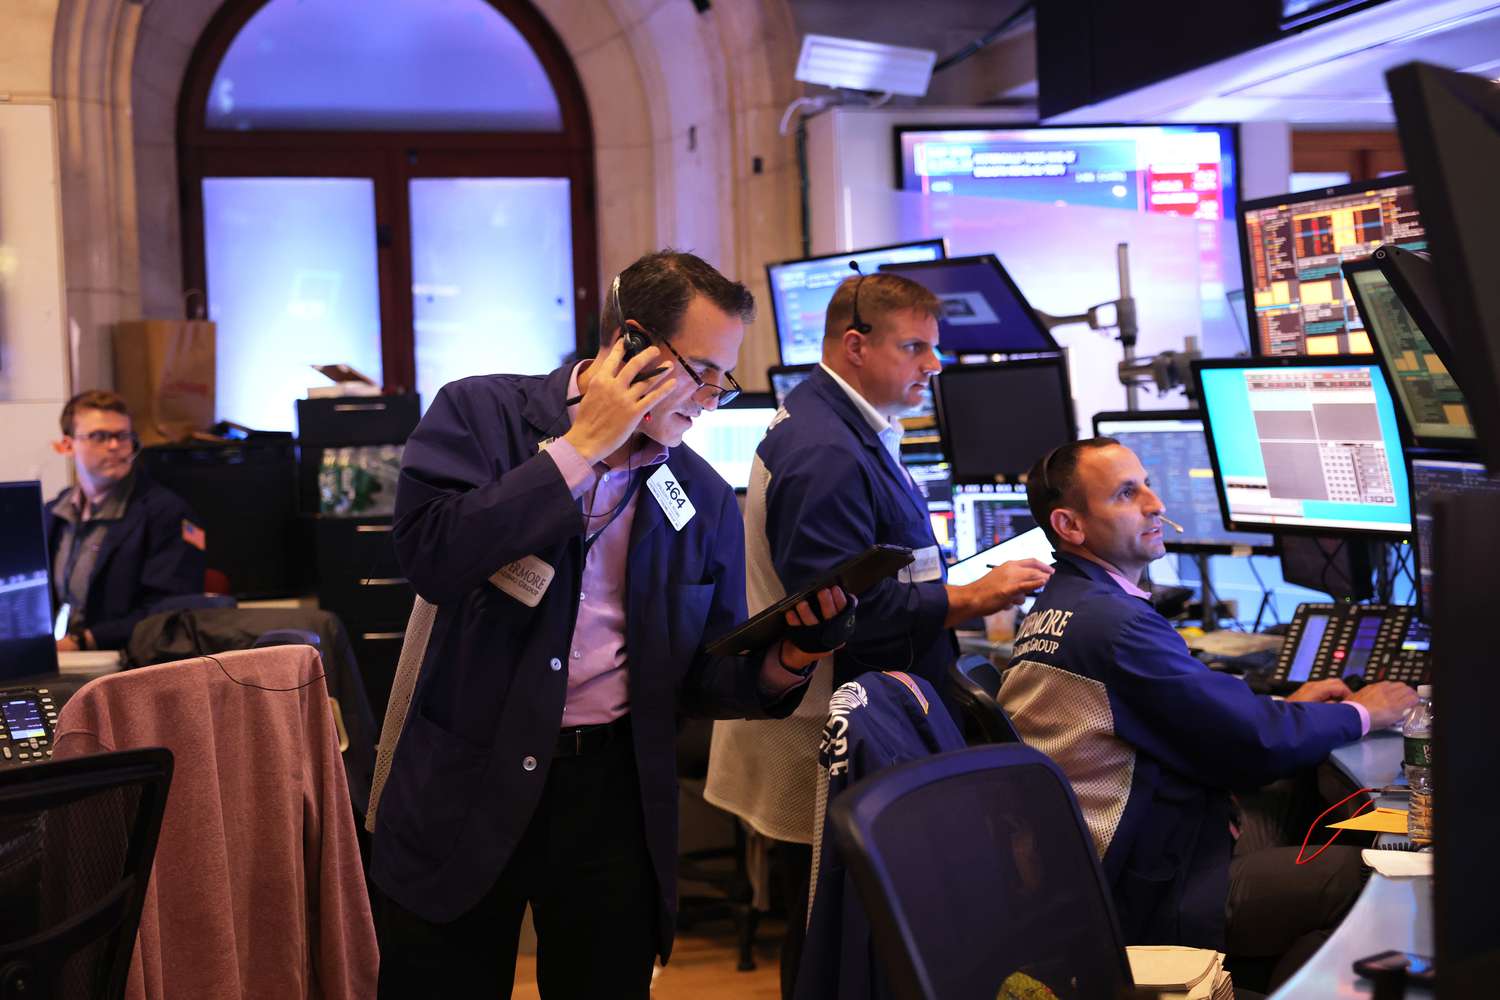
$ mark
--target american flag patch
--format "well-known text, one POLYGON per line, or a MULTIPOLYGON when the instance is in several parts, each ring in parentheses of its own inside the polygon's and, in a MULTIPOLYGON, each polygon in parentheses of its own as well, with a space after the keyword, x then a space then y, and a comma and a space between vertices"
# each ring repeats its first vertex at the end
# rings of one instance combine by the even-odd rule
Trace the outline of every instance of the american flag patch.
POLYGON ((206 549, 206 534, 203 529, 187 519, 182 519, 182 538, 188 544, 202 551, 206 549))

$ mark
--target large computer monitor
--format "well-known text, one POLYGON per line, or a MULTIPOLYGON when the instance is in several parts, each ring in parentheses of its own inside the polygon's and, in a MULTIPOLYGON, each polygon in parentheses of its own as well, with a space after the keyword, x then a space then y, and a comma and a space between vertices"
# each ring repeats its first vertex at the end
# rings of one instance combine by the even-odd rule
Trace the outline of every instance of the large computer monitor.
POLYGON ((1041 455, 1077 436, 1066 358, 1059 355, 991 364, 950 366, 934 379, 936 408, 944 452, 949 457, 955 483, 980 483, 1019 479, 1041 455))
POLYGON ((991 484, 957 485, 952 488, 954 556, 957 560, 966 559, 1036 526, 1027 502, 1026 487, 1022 484, 991 484))
MULTIPOLYGON (((1489 476, 1481 463, 1452 457, 1413 457, 1411 464, 1412 509, 1415 527, 1415 563, 1418 581, 1418 607, 1424 619, 1431 621, 1433 568, 1434 564, 1432 550, 1434 510, 1438 498, 1444 496, 1481 493, 1500 494, 1500 477, 1489 476)), ((1489 540, 1476 539, 1476 544, 1486 544, 1489 540)))
POLYGON ((1226 531, 1201 416, 1197 410, 1167 411, 1147 410, 1141 411, 1097 413, 1093 419, 1095 435, 1115 438, 1136 453, 1149 476, 1152 488, 1163 502, 1167 515, 1183 526, 1183 533, 1163 533, 1168 551, 1228 552, 1236 548, 1271 550, 1275 541, 1270 535, 1237 533, 1226 531))
POLYGON ((1345 261, 1365 259, 1378 245, 1387 243, 1419 248, 1426 244, 1412 185, 1400 175, 1373 181, 1300 192, 1245 203, 1239 212, 1247 306, 1256 353, 1265 356, 1362 354, 1371 350, 1360 316, 1345 291, 1341 266, 1345 261))
POLYGON ((919 263, 883 264, 880 270, 903 275, 929 288, 942 302, 943 314, 939 319, 939 349, 950 354, 979 353, 1023 354, 1060 351, 1058 344, 993 254, 919 263))
POLYGON ((768 382, 771 388, 775 403, 779 407, 783 405, 788 394, 805 380, 815 368, 816 364, 773 366, 768 369, 768 382))
POLYGON ((837 286, 853 274, 849 262, 857 262, 864 274, 874 273, 882 264, 940 259, 946 255, 943 239, 929 239, 889 246, 767 264, 767 273, 782 365, 814 364, 821 358, 826 311, 837 286))
POLYGON ((1166 125, 1033 126, 1011 127, 988 125, 897 126, 895 132, 897 184, 901 189, 936 195, 954 194, 1064 204, 1197 219, 1200 243, 1199 268, 1205 317, 1222 315, 1222 291, 1239 282, 1239 247, 1232 227, 1238 203, 1236 128, 1232 125, 1174 124, 1166 125))
POLYGON ((43 501, 39 481, 0 483, 0 681, 57 674, 58 664, 51 609, 48 551, 43 526, 43 501))
POLYGON ((1402 145, 1429 233, 1434 269, 1442 300, 1442 328, 1458 361, 1454 370, 1463 389, 1477 429, 1480 448, 1489 468, 1500 473, 1500 282, 1495 279, 1500 270, 1500 190, 1494 166, 1500 159, 1500 86, 1491 79, 1413 63, 1393 70, 1387 75, 1402 145))
POLYGON ((727 407, 701 413, 683 436, 683 441, 710 464, 736 491, 744 491, 748 486, 755 453, 778 409, 772 397, 765 393, 743 393, 727 407))
POLYGON ((1216 485, 1228 530, 1403 537, 1411 533, 1411 510, 1405 461, 1392 392, 1378 363, 1372 358, 1344 356, 1198 360, 1193 366, 1199 386, 1216 485))
POLYGON ((1464 395, 1432 340, 1389 280, 1379 261, 1372 259, 1345 263, 1342 269, 1371 341, 1397 395, 1410 442, 1417 447, 1452 447, 1457 443, 1474 440, 1475 432, 1464 395))

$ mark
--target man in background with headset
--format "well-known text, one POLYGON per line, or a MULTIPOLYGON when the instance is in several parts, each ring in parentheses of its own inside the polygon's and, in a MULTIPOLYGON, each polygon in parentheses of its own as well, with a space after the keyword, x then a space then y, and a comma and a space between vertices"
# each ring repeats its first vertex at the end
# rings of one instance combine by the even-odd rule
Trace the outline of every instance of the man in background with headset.
POLYGON ((135 626, 160 600, 204 591, 206 535, 183 499, 150 479, 135 461, 140 447, 125 400, 111 391, 89 390, 70 398, 59 417, 63 437, 53 448, 73 461, 77 483, 45 506, 44 523, 52 569, 54 606, 66 631, 56 644, 59 652, 125 647, 135 626))
POLYGON ((745 618, 743 531, 734 492, 701 458, 678 444, 695 417, 738 394, 732 370, 754 302, 750 292, 693 255, 666 251, 642 257, 616 277, 604 307, 600 355, 539 378, 491 374, 445 385, 405 447, 393 535, 402 566, 419 595, 438 607, 428 647, 381 802, 371 872, 376 885, 382 996, 509 996, 523 908, 530 902, 538 934, 538 982, 544 998, 648 997, 654 959, 671 953, 677 857, 676 716, 785 717, 801 700, 808 671, 853 607, 840 589, 825 590, 787 615, 794 628, 786 641, 745 659, 708 656, 704 641, 728 632, 745 618))
MULTIPOLYGON (((802 587, 848 557, 878 543, 906 546, 916 553, 912 567, 864 592, 851 641, 817 669, 806 701, 789 723, 772 727, 732 722, 716 724, 705 797, 738 815, 760 834, 787 845, 796 884, 787 890, 805 908, 811 855, 812 844, 819 741, 831 690, 868 670, 903 670, 925 678, 940 692, 946 692, 948 668, 957 660, 953 626, 1015 605, 1047 581, 1052 569, 1036 559, 1005 563, 969 586, 946 585, 944 564, 924 500, 900 460, 901 425, 896 418, 920 405, 930 380, 942 368, 937 356, 939 301, 927 288, 899 275, 879 273, 846 279, 834 293, 826 314, 821 364, 789 394, 756 453, 746 499, 745 523, 750 607, 761 608, 802 587)), ((782 959, 783 996, 789 996, 801 946, 802 920, 792 912, 782 959)))

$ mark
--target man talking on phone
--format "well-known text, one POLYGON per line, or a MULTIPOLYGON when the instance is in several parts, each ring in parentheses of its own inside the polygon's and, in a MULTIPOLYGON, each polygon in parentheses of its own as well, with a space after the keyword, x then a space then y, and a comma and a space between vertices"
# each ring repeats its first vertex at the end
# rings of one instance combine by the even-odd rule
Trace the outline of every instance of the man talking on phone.
POLYGON ((372 860, 382 958, 380 994, 390 996, 510 996, 522 911, 530 903, 538 935, 538 982, 543 998, 648 997, 654 959, 670 954, 676 897, 677 835, 675 744, 677 715, 783 718, 800 702, 807 672, 851 603, 839 589, 821 591, 788 615, 790 637, 747 659, 710 656, 703 647, 745 619, 743 530, 733 490, 680 440, 695 418, 739 392, 731 373, 754 304, 750 292, 693 255, 664 251, 641 258, 619 274, 606 297, 599 356, 539 377, 491 374, 445 385, 405 447, 393 535, 403 569, 418 593, 438 610, 381 804, 372 860))

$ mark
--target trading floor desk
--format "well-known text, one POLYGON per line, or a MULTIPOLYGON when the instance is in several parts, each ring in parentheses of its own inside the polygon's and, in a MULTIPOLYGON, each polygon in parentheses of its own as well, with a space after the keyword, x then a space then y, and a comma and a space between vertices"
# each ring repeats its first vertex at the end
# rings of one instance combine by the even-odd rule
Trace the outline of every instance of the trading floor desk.
MULTIPOLYGON (((1354 974, 1351 964, 1357 959, 1386 950, 1400 950, 1431 956, 1434 948, 1431 877, 1391 878, 1372 873, 1360 897, 1330 939, 1298 973, 1286 982, 1274 997, 1364 998, 1372 995, 1373 983, 1354 974)), ((1358 787, 1382 787, 1401 778, 1402 736, 1394 730, 1384 730, 1332 752, 1331 762, 1358 787)), ((1431 996, 1430 990, 1408 985, 1407 997, 1431 996)))

